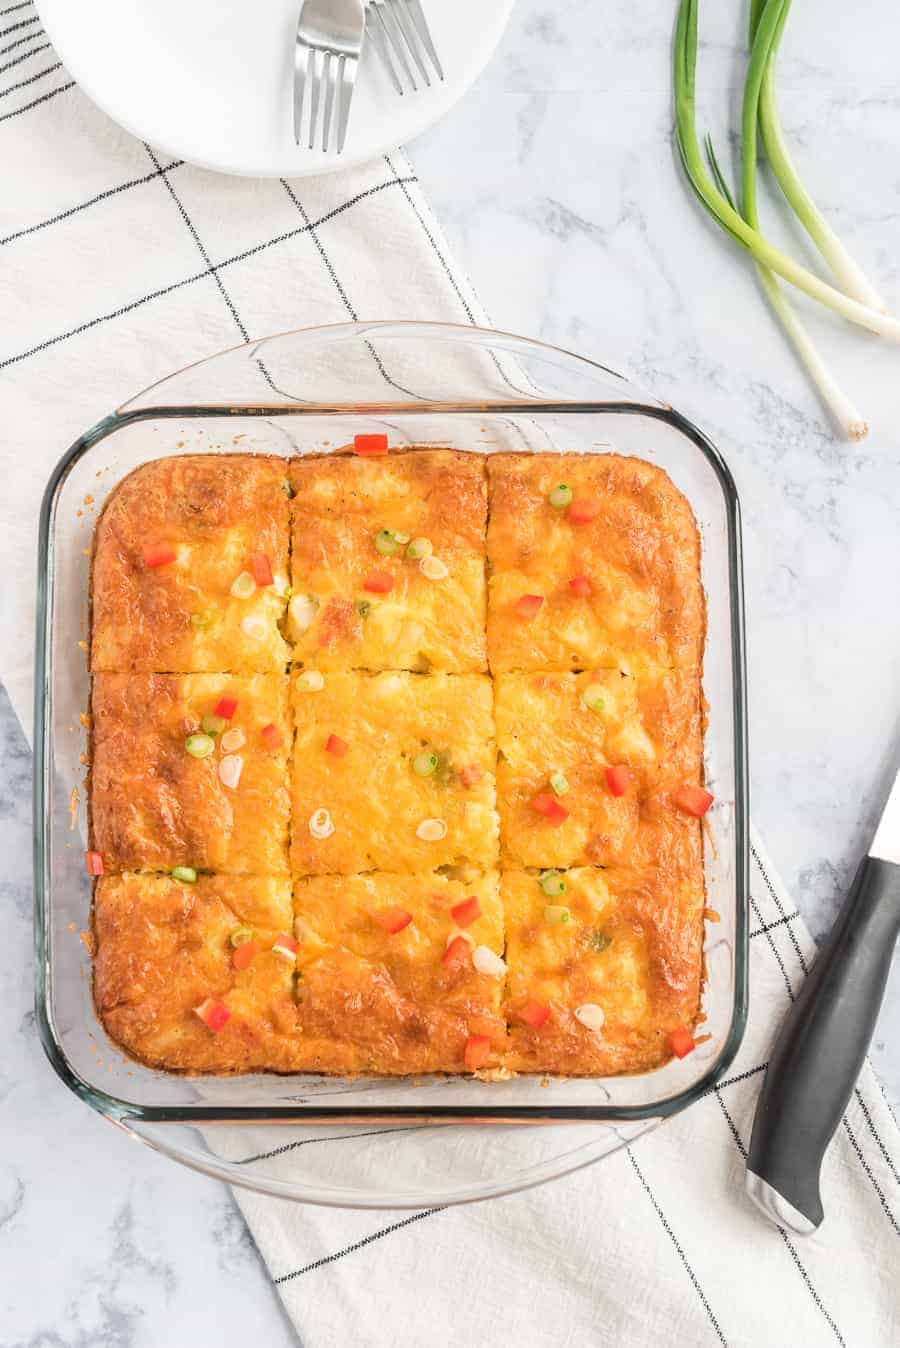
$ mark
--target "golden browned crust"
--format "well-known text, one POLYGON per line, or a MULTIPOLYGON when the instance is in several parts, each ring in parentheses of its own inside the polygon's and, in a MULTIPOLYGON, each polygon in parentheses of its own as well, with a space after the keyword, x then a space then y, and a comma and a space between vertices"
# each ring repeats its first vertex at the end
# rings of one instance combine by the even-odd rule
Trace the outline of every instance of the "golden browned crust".
POLYGON ((292 462, 293 510, 292 598, 288 631, 295 645, 294 658, 327 671, 352 668, 429 670, 458 672, 486 670, 484 561, 487 496, 483 459, 470 454, 436 449, 372 460, 342 456, 292 462), (448 574, 437 578, 426 575, 402 542, 388 557, 377 552, 375 540, 380 530, 396 531, 409 540, 426 538, 448 574), (389 577, 390 592, 378 593, 365 587, 373 570, 389 577))
POLYGON ((286 873, 289 805, 287 758, 290 739, 286 675, 258 675, 242 678, 224 675, 97 674, 94 678, 92 705, 93 755, 91 800, 93 844, 102 855, 107 872, 126 870, 170 870, 180 865, 223 873, 276 874, 286 873), (201 759, 186 750, 187 737, 200 731, 203 717, 212 713, 223 695, 236 697, 237 706, 228 728, 243 733, 243 742, 226 756, 218 736, 212 753, 201 759), (243 766, 236 787, 223 782, 223 757, 240 757, 243 766), (280 747, 270 749, 261 732, 273 724, 283 737, 280 747))
POLYGON ((143 465, 123 480, 110 497, 97 524, 93 565, 91 666, 93 671, 202 672, 251 672, 283 669, 289 653, 279 629, 286 603, 289 534, 286 465, 283 460, 245 455, 174 456, 143 465), (231 586, 257 552, 267 554, 276 584, 256 589, 247 599, 231 595, 231 586), (148 568, 145 549, 166 544, 176 553, 175 561, 148 568))
POLYGON ((588 1076, 651 1070, 668 1060, 670 1031, 696 1022, 701 991, 704 888, 701 827, 674 802, 679 785, 702 782, 701 670, 705 620, 696 525, 687 504, 661 469, 617 455, 496 455, 489 458, 431 449, 368 460, 343 455, 293 462, 239 456, 159 460, 131 474, 111 497, 97 529, 93 583, 92 840, 106 868, 95 895, 95 999, 105 1029, 128 1053, 156 1066, 187 1072, 303 1071, 388 1074, 466 1071, 466 1041, 484 1037, 486 1068, 588 1076), (449 574, 431 580, 401 546, 385 557, 373 545, 380 528, 427 540, 449 574), (449 909, 476 895, 481 913, 466 930, 492 972, 443 956, 458 929, 449 909), (241 600, 229 593, 234 578, 256 551, 266 552, 280 581, 241 600), (196 759, 185 748, 224 694, 238 700, 210 755, 196 759), (596 508, 593 519, 577 524, 546 499, 560 481, 596 508), (238 925, 252 927, 256 949, 247 967, 235 970, 230 935, 238 925), (213 1033, 194 1012, 208 998, 228 1009, 228 1020, 213 1033), (177 561, 148 570, 142 549, 150 542, 170 545, 177 561), (192 886, 155 873, 185 866, 204 872, 192 886), (223 754, 243 759, 236 786, 222 779, 223 754), (548 896, 539 880, 548 869, 558 870, 565 892, 548 896), (515 604, 526 593, 544 600, 535 615, 518 616, 515 604), (555 796, 566 817, 550 820, 533 802, 555 796), (602 1011, 602 1028, 590 1028, 574 1013, 585 1006, 602 1011), (293 930, 297 954, 272 952, 277 936, 293 930), (392 932, 377 917, 393 908, 410 918, 392 932), (391 577, 389 592, 365 588, 373 570, 391 577), (432 751, 438 769, 420 776, 412 762, 432 751), (610 768, 628 770, 622 795, 609 787, 610 768), (530 1005, 549 1012, 536 1028, 521 1013, 530 1005), (190 614, 209 609, 216 621, 197 627, 190 614), (223 730, 242 732, 242 744, 222 746, 223 730), (284 619, 289 566, 294 597, 284 619))

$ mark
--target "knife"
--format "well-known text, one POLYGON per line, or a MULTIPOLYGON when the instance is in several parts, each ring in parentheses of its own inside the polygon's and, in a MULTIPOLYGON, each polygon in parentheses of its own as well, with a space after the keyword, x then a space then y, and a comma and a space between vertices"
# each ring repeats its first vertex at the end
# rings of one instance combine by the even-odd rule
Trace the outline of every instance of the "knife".
POLYGON ((870 1043, 889 974, 893 950, 900 930, 900 776, 898 772, 867 857, 860 863, 849 895, 777 1037, 758 1100, 747 1163, 746 1192, 768 1218, 800 1235, 815 1232, 824 1217, 820 1193, 820 1171, 825 1152, 848 1103, 870 1043))

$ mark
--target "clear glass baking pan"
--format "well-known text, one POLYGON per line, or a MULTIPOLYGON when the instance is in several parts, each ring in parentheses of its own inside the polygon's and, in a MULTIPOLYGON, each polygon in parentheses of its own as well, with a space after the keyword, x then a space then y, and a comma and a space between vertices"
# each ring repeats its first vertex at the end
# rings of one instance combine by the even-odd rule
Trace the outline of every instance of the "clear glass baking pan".
POLYGON ((389 322, 348 324, 286 333, 242 346, 180 371, 131 400, 83 435, 62 458, 48 483, 40 519, 35 724, 35 859, 37 1016, 44 1047, 60 1079, 101 1114, 152 1147, 211 1175, 277 1196, 344 1206, 400 1208, 469 1201, 525 1187, 597 1160, 699 1098, 724 1072, 740 1044, 746 1017, 748 838, 744 639, 739 508, 734 483, 718 451, 690 421, 605 367, 559 349, 507 334, 442 324, 389 322), (634 453, 662 466, 691 502, 703 536, 702 572, 709 610, 704 686, 710 710, 705 745, 706 778, 717 800, 709 815, 705 852, 707 903, 721 919, 707 928, 704 1027, 711 1037, 692 1054, 649 1074, 572 1080, 523 1077, 496 1084, 461 1078, 344 1081, 311 1076, 182 1077, 153 1070, 124 1057, 103 1031, 93 1010, 89 956, 78 934, 89 927, 90 885, 82 870, 85 830, 83 713, 90 697, 86 653, 91 534, 99 509, 118 481, 139 464, 172 453, 259 452, 298 455, 345 445, 358 431, 387 431, 393 444, 436 444, 483 453, 503 449, 634 453))

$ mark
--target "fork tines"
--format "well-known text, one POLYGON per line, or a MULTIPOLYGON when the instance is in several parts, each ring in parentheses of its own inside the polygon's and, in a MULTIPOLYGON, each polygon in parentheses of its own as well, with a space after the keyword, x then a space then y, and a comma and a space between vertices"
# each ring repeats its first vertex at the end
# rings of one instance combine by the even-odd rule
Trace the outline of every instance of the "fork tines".
POLYGON ((322 108, 320 137, 322 151, 327 152, 331 138, 335 101, 337 101, 336 152, 341 153, 344 147, 358 59, 331 51, 323 51, 311 46, 306 48, 298 44, 294 88, 294 123, 295 141, 299 144, 302 137, 302 127, 304 92, 308 84, 310 90, 308 143, 310 150, 315 148, 320 104, 322 108), (306 57, 305 69, 302 58, 303 52, 306 57))
POLYGON ((410 58, 421 80, 427 87, 431 86, 428 64, 442 81, 444 74, 428 25, 419 0, 369 0, 366 16, 366 32, 376 48, 398 93, 405 93, 404 83, 414 91, 419 89, 410 58))
POLYGON ((365 31, 364 0, 302 0, 295 41, 293 107, 295 141, 299 145, 303 136, 304 99, 309 89, 308 146, 312 151, 318 142, 325 153, 334 139, 338 155, 343 150, 347 132, 351 100, 365 31))

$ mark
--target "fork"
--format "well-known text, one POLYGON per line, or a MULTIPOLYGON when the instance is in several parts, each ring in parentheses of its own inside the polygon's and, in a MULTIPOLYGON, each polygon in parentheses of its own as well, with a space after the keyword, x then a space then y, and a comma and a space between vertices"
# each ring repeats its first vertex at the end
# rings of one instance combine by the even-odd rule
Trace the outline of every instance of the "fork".
POLYGON ((321 129, 321 150, 327 153, 332 134, 335 102, 337 106, 336 151, 339 155, 344 147, 357 68, 365 31, 365 0, 302 0, 295 43, 294 84, 294 134, 297 145, 301 142, 305 90, 309 85, 309 124, 308 143, 310 150, 315 148, 320 104, 322 108, 321 129))
POLYGON ((444 80, 444 73, 423 11, 419 0, 368 0, 366 12, 366 33, 377 50, 397 92, 402 96, 404 92, 403 82, 397 72, 397 65, 414 93, 418 88, 415 75, 407 58, 408 52, 427 88, 432 85, 426 62, 427 57, 440 80, 444 80))

